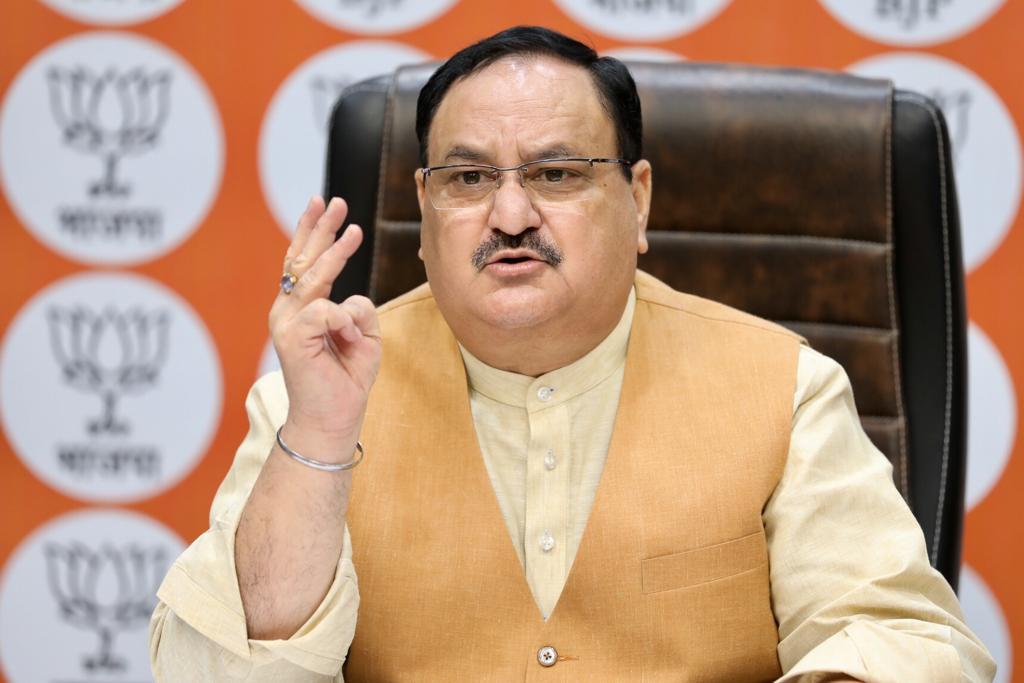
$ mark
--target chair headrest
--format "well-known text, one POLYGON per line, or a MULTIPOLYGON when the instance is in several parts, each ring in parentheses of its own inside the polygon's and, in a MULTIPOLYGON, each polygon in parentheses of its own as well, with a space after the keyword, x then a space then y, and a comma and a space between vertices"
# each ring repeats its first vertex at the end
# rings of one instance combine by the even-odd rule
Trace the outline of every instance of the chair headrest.
MULTIPOLYGON (((886 243, 890 222, 892 83, 833 72, 699 63, 629 63, 643 104, 644 155, 653 165, 654 190, 649 230, 786 235, 812 235, 886 243)), ((413 176, 419 164, 415 129, 416 99, 421 88, 438 64, 434 63, 400 68, 393 77, 385 124, 378 220, 416 222, 420 221, 413 176)))

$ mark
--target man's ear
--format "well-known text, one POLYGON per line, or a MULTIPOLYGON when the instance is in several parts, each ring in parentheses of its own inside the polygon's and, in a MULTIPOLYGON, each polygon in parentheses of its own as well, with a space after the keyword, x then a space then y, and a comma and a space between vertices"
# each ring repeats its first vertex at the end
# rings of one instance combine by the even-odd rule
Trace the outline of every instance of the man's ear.
POLYGON ((424 177, 418 168, 414 173, 414 179, 416 187, 418 203, 420 208, 421 218, 423 214, 425 194, 424 177))
POLYGON ((646 232, 649 215, 652 186, 652 169, 650 164, 646 159, 641 159, 632 166, 632 175, 631 190, 636 210, 638 250, 639 255, 647 252, 649 248, 646 232))
MULTIPOLYGON (((416 186, 417 196, 421 218, 421 225, 424 212, 425 189, 423 175, 418 169, 414 173, 414 179, 416 186)), ((417 252, 418 259, 423 260, 423 255, 422 246, 420 246, 417 252)))

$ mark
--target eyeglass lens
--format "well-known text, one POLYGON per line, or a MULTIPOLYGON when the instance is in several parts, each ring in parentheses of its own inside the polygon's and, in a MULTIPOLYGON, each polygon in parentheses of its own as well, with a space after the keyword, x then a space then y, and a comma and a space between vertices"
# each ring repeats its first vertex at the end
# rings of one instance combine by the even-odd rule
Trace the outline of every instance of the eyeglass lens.
POLYGON ((530 163, 509 171, 502 171, 489 166, 460 165, 431 171, 425 179, 427 192, 435 208, 460 208, 476 206, 487 200, 500 185, 504 173, 517 173, 523 186, 535 201, 558 203, 583 199, 593 185, 597 167, 586 160, 550 160, 530 163))

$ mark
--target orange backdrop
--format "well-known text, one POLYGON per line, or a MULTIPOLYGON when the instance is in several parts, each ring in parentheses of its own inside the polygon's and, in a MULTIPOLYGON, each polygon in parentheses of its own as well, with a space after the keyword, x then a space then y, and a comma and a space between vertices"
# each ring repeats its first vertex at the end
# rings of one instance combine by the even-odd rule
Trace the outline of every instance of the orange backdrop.
MULTIPOLYGON (((983 160, 1009 169, 982 186, 959 177, 962 193, 975 192, 975 205, 1003 207, 977 236, 964 199, 964 242, 976 255, 968 265, 968 310, 972 325, 972 416, 971 469, 964 553, 964 601, 970 623, 986 638, 1003 667, 998 680, 1014 681, 1013 662, 1024 658, 1024 596, 1019 567, 1024 561, 1024 455, 1015 427, 1021 420, 1014 386, 1024 386, 1024 328, 1013 301, 1023 298, 1024 231, 1017 217, 1020 191, 1019 132, 1024 115, 1024 81, 1017 41, 1024 22, 1024 1, 989 2, 989 16, 962 18, 958 12, 976 0, 864 0, 880 29, 900 34, 887 39, 834 12, 825 0, 727 0, 704 21, 654 38, 638 28, 633 39, 563 9, 575 3, 539 0, 504 3, 463 0, 416 25, 382 29, 388 16, 416 5, 402 0, 334 0, 353 19, 348 28, 320 17, 299 0, 265 0, 259 3, 143 0, 13 1, 0 5, 0 178, 0 267, 5 287, 0 303, 0 502, 0 668, 9 681, 84 678, 103 670, 108 681, 146 678, 145 628, 141 618, 104 624, 97 615, 75 617, 67 591, 83 591, 97 604, 112 604, 147 586, 123 584, 121 569, 147 561, 127 549, 152 547, 146 528, 163 529, 169 544, 151 560, 158 565, 207 528, 207 507, 246 429, 243 400, 260 369, 267 342, 266 319, 287 238, 273 209, 272 184, 290 172, 271 168, 274 148, 288 152, 288 138, 269 140, 269 113, 292 73, 324 51, 359 41, 388 41, 436 58, 512 24, 541 24, 575 35, 603 51, 629 47, 655 48, 689 59, 845 69, 870 58, 895 53, 942 57, 968 70, 981 85, 943 103, 956 140, 983 160), (136 253, 103 250, 109 231, 87 235, 59 214, 72 205, 104 217, 158 205, 165 233, 180 236, 136 253), (124 100, 98 104, 104 69, 112 69, 106 92, 134 98, 134 117, 158 95, 158 80, 119 81, 130 65, 116 46, 137 35, 157 49, 148 73, 171 69, 170 104, 164 119, 149 119, 157 144, 128 127, 124 100), (181 348, 185 328, 207 332, 217 381, 199 385, 212 416, 208 432, 183 438, 182 455, 175 452, 182 425, 198 420, 185 388, 176 394, 173 364, 190 360, 181 348), (138 355, 144 333, 155 339, 161 323, 133 318, 119 291, 140 311, 171 311, 171 348, 148 358, 156 379, 99 378, 66 356, 83 355, 101 370, 124 369, 129 345, 138 355), (212 113, 223 145, 219 171, 190 166, 202 140, 203 112, 212 113), (90 138, 72 110, 94 105, 107 122, 120 121, 120 137, 90 138), (91 188, 111 158, 128 189, 91 188), (114 16, 122 7, 166 7, 152 16, 114 16), (48 641, 47 650, 25 654, 19 634, 48 641), (193 71, 158 66, 161 47, 193 71), (184 101, 204 85, 213 108, 184 101), (114 396, 114 421, 102 422, 104 396, 114 396), (135 439, 118 466, 116 441, 135 439), (984 139, 1006 128, 1012 132, 996 144, 984 139), (189 126, 173 119, 195 109, 189 126), (125 518, 123 536, 108 521, 125 518), (985 121, 993 101, 999 122, 985 121), (103 32, 95 44, 73 42, 103 32), (194 218, 174 218, 193 204, 194 218), (159 290, 146 305, 149 284, 159 290), (104 628, 114 641, 104 650, 104 628)), ((657 7, 683 15, 715 2, 581 0, 574 5, 623 16, 657 7)), ((370 57, 352 69, 357 76, 392 67, 370 57)), ((314 116, 294 120, 295 130, 316 128, 314 116)))

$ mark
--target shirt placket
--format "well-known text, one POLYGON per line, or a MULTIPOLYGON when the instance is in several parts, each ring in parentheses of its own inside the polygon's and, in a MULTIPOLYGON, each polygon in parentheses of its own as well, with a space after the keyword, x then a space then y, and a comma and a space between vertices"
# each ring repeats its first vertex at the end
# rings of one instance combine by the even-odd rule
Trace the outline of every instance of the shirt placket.
POLYGON ((527 402, 530 428, 530 440, 527 454, 524 552, 527 576, 532 590, 545 617, 550 616, 566 579, 569 523, 569 474, 567 440, 569 432, 569 412, 564 402, 554 403, 553 387, 539 384, 532 389, 527 402))

